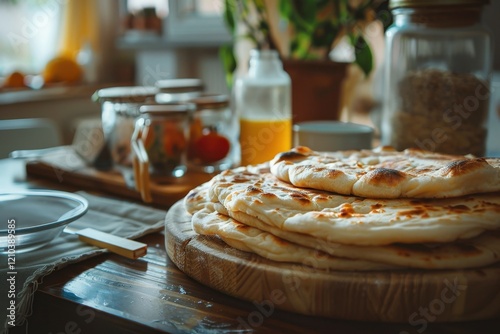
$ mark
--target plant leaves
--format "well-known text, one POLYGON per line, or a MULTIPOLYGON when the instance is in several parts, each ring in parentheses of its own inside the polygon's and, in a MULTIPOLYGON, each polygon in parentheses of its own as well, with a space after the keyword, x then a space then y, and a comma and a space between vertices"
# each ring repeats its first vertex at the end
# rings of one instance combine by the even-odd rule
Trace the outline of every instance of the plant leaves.
POLYGON ((296 11, 297 14, 306 22, 310 25, 314 24, 316 20, 317 16, 316 0, 310 0, 308 1, 295 1, 294 4, 296 11))
POLYGON ((282 18, 289 20, 293 13, 293 6, 292 1, 288 0, 280 0, 278 4, 279 8, 279 12, 282 18))
POLYGON ((311 40, 309 34, 298 33, 293 41, 292 45, 291 43, 291 48, 292 58, 300 59, 304 59, 308 57, 311 44, 311 40))
POLYGON ((365 77, 369 75, 373 68, 373 55, 370 47, 362 36, 354 37, 351 36, 350 40, 353 46, 354 46, 355 60, 354 62, 359 66, 365 75, 365 77))
POLYGON ((219 48, 219 57, 221 61, 226 74, 225 77, 227 86, 230 90, 232 88, 233 80, 233 74, 237 67, 237 61, 233 51, 233 45, 224 45, 219 48))
POLYGON ((224 5, 225 3, 224 13, 223 17, 225 22, 233 36, 235 33, 235 11, 237 10, 235 0, 225 0, 224 5))
POLYGON ((324 21, 317 25, 312 35, 312 40, 311 42, 314 47, 326 47, 327 50, 331 44, 332 45, 334 38, 337 36, 338 32, 337 28, 329 21, 324 21))

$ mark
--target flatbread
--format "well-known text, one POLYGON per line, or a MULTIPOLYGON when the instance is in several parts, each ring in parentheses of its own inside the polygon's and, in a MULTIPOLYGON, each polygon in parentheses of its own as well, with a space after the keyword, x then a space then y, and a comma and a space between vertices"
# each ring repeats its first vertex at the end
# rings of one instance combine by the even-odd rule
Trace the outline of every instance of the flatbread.
POLYGON ((399 199, 388 200, 384 199, 368 199, 351 196, 343 196, 321 191, 297 188, 280 181, 270 174, 257 175, 249 172, 226 171, 213 178, 208 194, 210 202, 219 202, 230 212, 241 211, 279 229, 305 234, 321 239, 345 244, 369 246, 399 243, 439 243, 471 238, 476 236, 487 230, 495 230, 500 228, 500 193, 472 195, 456 198, 427 200, 399 199))
POLYGON ((353 195, 368 198, 444 198, 464 196, 470 194, 500 191, 500 158, 482 158, 448 155, 415 149, 410 149, 400 152, 388 147, 381 147, 371 150, 327 152, 321 153, 313 151, 306 147, 296 147, 290 151, 279 154, 270 162, 271 173, 281 180, 292 184, 298 187, 323 190, 345 195, 353 195))
POLYGON ((287 241, 272 234, 264 231, 241 223, 229 217, 206 208, 195 213, 192 219, 194 231, 200 234, 217 236, 232 247, 247 252, 254 253, 271 260, 281 262, 286 262, 309 266, 317 269, 328 270, 362 271, 397 269, 397 267, 385 264, 375 263, 370 261, 346 259, 332 256, 320 251, 287 241))
MULTIPOLYGON (((186 207, 193 215, 193 227, 195 231, 201 234, 217 235, 227 243, 240 250, 253 252, 270 259, 275 260, 289 255, 292 247, 302 246, 317 255, 318 251, 331 255, 335 261, 327 268, 339 270, 375 270, 383 264, 396 268, 445 269, 454 269, 480 267, 497 262, 500 257, 500 231, 484 233, 477 237, 452 243, 416 244, 393 244, 382 246, 359 246, 339 243, 330 241, 328 237, 319 238, 309 235, 281 229, 273 225, 265 223, 257 218, 241 211, 228 211, 221 203, 211 201, 208 190, 222 177, 216 177, 214 180, 192 190, 185 200, 186 207), (340 263, 336 259, 355 260, 350 266, 340 263), (286 247, 278 240, 286 240, 291 244, 286 247), (252 232, 242 236, 250 227, 252 232), (241 236, 235 238, 234 233, 241 236), (204 211, 201 215, 198 210, 204 211), (362 264, 361 268, 355 267, 362 264)), ((257 179, 267 177, 248 173, 237 174, 238 186, 244 186, 242 181, 245 177, 257 179)), ((286 259, 291 262, 300 262, 300 257, 296 258, 292 256, 286 259)), ((230 181, 230 177, 226 175, 224 179, 225 184, 230 181)), ((284 184, 276 179, 277 184, 284 184)), ((224 174, 233 174, 230 171, 224 174)))

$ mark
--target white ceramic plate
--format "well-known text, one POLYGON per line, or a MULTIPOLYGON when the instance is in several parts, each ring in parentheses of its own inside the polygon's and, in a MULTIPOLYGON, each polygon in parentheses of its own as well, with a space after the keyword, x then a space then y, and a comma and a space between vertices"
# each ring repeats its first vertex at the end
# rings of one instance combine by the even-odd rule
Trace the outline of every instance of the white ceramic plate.
POLYGON ((84 215, 88 209, 88 203, 86 199, 78 195, 70 193, 58 191, 38 191, 34 190, 14 193, 0 193, 0 253, 25 252, 39 248, 50 242, 62 232, 66 225, 84 215))

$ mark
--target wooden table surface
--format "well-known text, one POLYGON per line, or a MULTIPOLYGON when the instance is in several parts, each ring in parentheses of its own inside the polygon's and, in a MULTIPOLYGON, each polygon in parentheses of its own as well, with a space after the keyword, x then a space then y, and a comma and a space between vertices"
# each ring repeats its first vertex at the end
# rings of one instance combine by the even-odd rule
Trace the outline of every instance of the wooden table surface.
MULTIPOLYGON (((35 295, 32 314, 28 319, 28 325, 14 328, 13 333, 154 333, 159 332, 180 333, 381 333, 500 333, 500 319, 483 321, 441 324, 432 322, 432 318, 424 313, 405 323, 398 324, 366 323, 306 316, 280 311, 262 301, 247 302, 228 296, 202 285, 188 277, 171 262, 166 253, 163 233, 156 233, 140 238, 149 245, 148 255, 137 260, 131 260, 112 254, 104 254, 66 267, 47 276, 39 285, 35 295)), ((30 188, 46 188, 73 191, 79 190, 65 184, 32 178, 27 179, 21 161, 0 160, 0 191, 30 188)))

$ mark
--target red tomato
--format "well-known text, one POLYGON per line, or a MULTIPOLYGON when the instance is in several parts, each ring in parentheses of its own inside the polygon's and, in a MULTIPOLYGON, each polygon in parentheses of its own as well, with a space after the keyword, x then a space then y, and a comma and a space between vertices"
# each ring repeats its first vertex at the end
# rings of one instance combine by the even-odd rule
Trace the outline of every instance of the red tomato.
POLYGON ((228 139, 222 136, 215 132, 210 132, 207 134, 203 135, 197 139, 195 144, 196 148, 197 157, 204 163, 212 163, 222 159, 228 155, 230 148, 230 143, 228 139))

